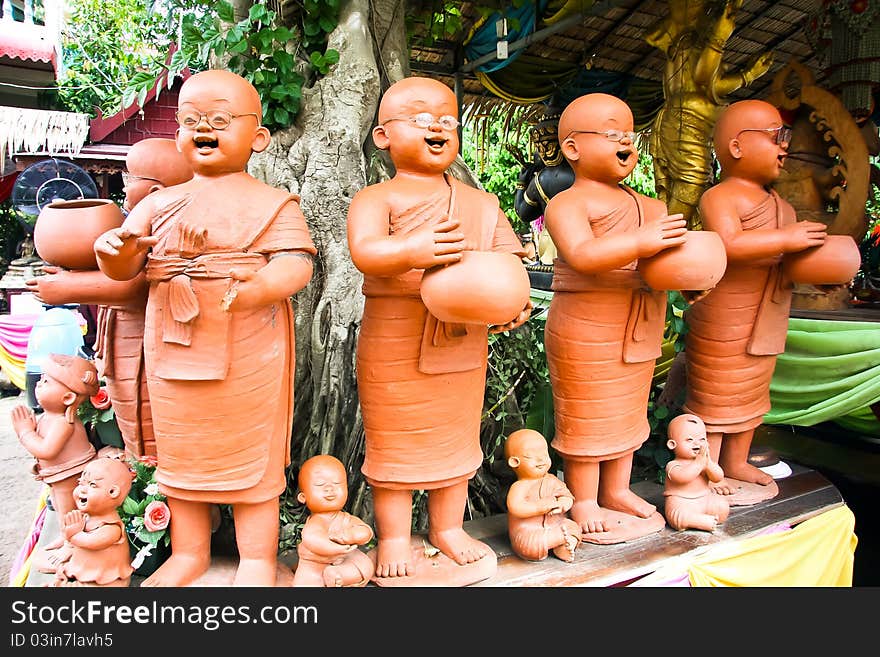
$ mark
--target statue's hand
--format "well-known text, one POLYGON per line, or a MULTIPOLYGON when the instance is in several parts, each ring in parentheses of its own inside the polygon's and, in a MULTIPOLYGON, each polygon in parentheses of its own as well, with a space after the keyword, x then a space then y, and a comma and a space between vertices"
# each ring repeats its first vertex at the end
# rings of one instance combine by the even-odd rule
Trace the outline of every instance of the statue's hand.
POLYGON ((494 334, 512 330, 523 324, 530 316, 531 310, 534 307, 530 299, 523 310, 512 320, 504 324, 489 326, 489 333, 494 334))
POLYGON ((406 235, 406 247, 409 257, 411 267, 417 269, 425 269, 452 264, 461 260, 461 253, 465 247, 465 237, 463 232, 459 231, 460 223, 457 219, 445 217, 438 223, 426 223, 406 235))
POLYGON ((124 226, 109 230, 98 237, 94 245, 95 251, 98 255, 132 257, 143 252, 156 244, 159 238, 152 236, 145 236, 124 226))
POLYGON ((645 224, 638 228, 637 236, 638 244, 638 258, 653 256, 665 249, 683 244, 686 238, 687 224, 681 213, 663 216, 659 221, 645 224))
POLYGON ((24 432, 36 430, 36 419, 34 411, 30 408, 24 405, 18 405, 12 409, 11 415, 13 428, 16 434, 20 437, 24 432))
POLYGON ((43 265, 44 274, 25 281, 25 286, 40 302, 51 305, 58 305, 75 301, 66 294, 71 276, 70 272, 53 265, 43 265))
POLYGON ((824 243, 827 233, 827 229, 826 225, 820 222, 806 221, 799 221, 783 227, 784 235, 784 252, 798 252, 814 246, 818 246, 824 243))
POLYGON ((77 509, 75 509, 66 513, 63 519, 63 531, 65 538, 69 539, 74 535, 84 529, 87 517, 83 512, 77 509))
POLYGON ((766 51, 750 58, 743 67, 743 75, 746 85, 768 72, 772 64, 774 51, 766 51))

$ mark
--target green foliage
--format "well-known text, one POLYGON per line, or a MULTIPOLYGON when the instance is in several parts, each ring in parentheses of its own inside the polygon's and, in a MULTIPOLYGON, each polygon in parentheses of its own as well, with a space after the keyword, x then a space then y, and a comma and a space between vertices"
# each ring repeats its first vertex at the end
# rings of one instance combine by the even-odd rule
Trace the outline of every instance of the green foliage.
MULTIPOLYGON (((515 187, 520 170, 520 164, 508 148, 500 147, 511 139, 516 140, 516 136, 506 133, 502 119, 489 117, 475 122, 468 122, 463 126, 462 137, 462 159, 476 174, 484 188, 498 197, 502 211, 506 214, 517 234, 529 233, 529 227, 524 225, 517 215, 514 206, 515 187)), ((528 151, 528 137, 522 134, 516 145, 523 152, 528 151)))
POLYGON ((640 193, 653 198, 657 198, 653 166, 653 160, 646 148, 641 146, 637 164, 632 173, 622 182, 625 184, 640 193))
POLYGON ((8 199, 0 204, 0 260, 6 260, 10 261, 18 257, 16 250, 18 245, 24 238, 24 228, 16 218, 15 210, 12 208, 11 199, 8 199))
POLYGON ((130 459, 128 462, 135 475, 131 488, 120 509, 120 515, 130 536, 138 541, 143 545, 151 545, 155 547, 161 540, 165 546, 170 545, 170 532, 168 527, 155 531, 148 530, 144 525, 144 517, 147 506, 154 501, 165 503, 167 498, 158 491, 158 485, 155 478, 156 460, 146 456, 142 459, 130 459))
POLYGON ((95 116, 98 108, 107 116, 122 109, 123 91, 152 60, 167 49, 168 39, 162 36, 162 17, 150 14, 144 0, 69 0, 66 4, 69 14, 62 36, 64 71, 58 82, 58 98, 68 110, 95 116))

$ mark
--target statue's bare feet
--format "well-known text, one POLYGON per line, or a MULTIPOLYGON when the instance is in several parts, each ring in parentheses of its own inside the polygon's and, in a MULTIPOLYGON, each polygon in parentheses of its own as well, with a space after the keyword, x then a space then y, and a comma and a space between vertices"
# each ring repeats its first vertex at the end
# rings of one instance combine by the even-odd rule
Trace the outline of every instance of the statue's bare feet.
POLYGON ((772 476, 747 462, 723 465, 721 466, 725 476, 737 480, 765 486, 770 484, 774 481, 772 476))
POLYGON ((486 544, 471 537, 461 528, 454 528, 437 532, 429 531, 428 540, 444 554, 455 561, 459 566, 475 562, 492 552, 490 547, 486 544))
POLYGON ((276 581, 276 576, 277 562, 275 558, 267 559, 262 559, 253 558, 249 559, 241 559, 238 566, 233 582, 233 586, 246 586, 269 587, 274 586, 276 581))
POLYGON ((591 500, 575 501, 569 512, 570 516, 580 526, 582 533, 590 533, 603 532, 607 531, 604 514, 599 506, 597 502, 591 500))
POLYGON ((579 538, 574 535, 568 534, 563 538, 565 539, 563 544, 552 549, 552 553, 558 558, 566 562, 573 562, 575 552, 580 542, 579 538))
POLYGON ((405 537, 378 539, 377 561, 375 573, 376 577, 400 577, 414 575, 414 566, 411 562, 412 554, 409 535, 405 537))
POLYGON ((141 587, 167 587, 186 586, 206 572, 210 564, 210 555, 172 554, 156 571, 142 582, 141 587))
POLYGON ((733 495, 741 489, 741 486, 725 478, 711 485, 712 490, 719 495, 733 495))
POLYGON ((599 501, 600 506, 623 513, 643 518, 648 518, 656 512, 656 507, 643 499, 628 489, 624 489, 604 493, 600 492, 599 501))

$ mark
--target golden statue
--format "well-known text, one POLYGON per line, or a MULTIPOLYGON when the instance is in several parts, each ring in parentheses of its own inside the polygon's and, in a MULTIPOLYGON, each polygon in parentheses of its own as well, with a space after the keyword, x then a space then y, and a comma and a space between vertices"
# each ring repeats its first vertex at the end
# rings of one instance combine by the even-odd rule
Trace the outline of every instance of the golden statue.
POLYGON ((712 181, 711 135, 718 113, 725 104, 724 97, 736 90, 746 86, 769 70, 772 60, 772 51, 761 53, 752 58, 741 68, 726 72, 722 63, 724 47, 734 30, 736 12, 743 4, 742 0, 713 1, 709 0, 669 0, 669 14, 645 37, 648 43, 665 53, 664 88, 665 101, 652 126, 650 149, 654 162, 655 183, 658 196, 665 201, 670 214, 683 213, 691 228, 700 227, 696 211, 700 196, 712 181))

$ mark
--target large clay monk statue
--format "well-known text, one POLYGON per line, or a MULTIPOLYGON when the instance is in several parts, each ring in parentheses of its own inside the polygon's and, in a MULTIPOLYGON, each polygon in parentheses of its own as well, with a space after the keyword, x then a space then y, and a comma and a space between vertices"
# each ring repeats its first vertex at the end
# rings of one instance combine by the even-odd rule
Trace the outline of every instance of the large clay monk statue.
POLYGON ((699 203, 704 228, 717 232, 724 242, 728 263, 725 274, 714 289, 687 311, 686 359, 688 387, 684 411, 699 416, 706 426, 711 458, 721 466, 725 479, 713 485, 716 491, 729 497, 730 505, 752 504, 774 497, 779 491, 771 476, 747 462, 754 432, 770 408, 769 386, 778 354, 784 351, 793 284, 783 275, 782 256, 824 243, 827 228, 820 222, 797 221, 793 207, 769 187, 782 170, 790 138, 790 129, 785 126, 776 107, 762 100, 745 100, 731 104, 721 115, 714 128, 714 145, 721 168, 721 181, 703 193, 699 203))
POLYGON ((285 488, 293 410, 294 326, 290 297, 309 283, 315 250, 295 195, 263 184, 245 172, 249 157, 269 146, 270 134, 261 124, 261 101, 255 88, 240 76, 221 70, 207 70, 186 79, 179 93, 177 146, 191 164, 195 177, 186 183, 152 193, 133 209, 121 227, 100 236, 94 245, 101 270, 118 281, 133 278, 144 268, 150 285, 144 333, 145 365, 153 416, 158 461, 157 478, 171 508, 171 557, 142 584, 146 586, 182 586, 199 577, 210 565, 211 504, 232 504, 240 560, 233 584, 259 586, 275 584, 279 520, 278 497, 285 488))
MULTIPOLYGON (((354 197, 348 213, 348 239, 354 264, 364 273, 365 305, 357 352, 357 378, 365 432, 365 458, 362 470, 372 489, 378 546, 376 576, 389 581, 382 585, 421 585, 434 568, 431 563, 422 568, 411 543, 412 490, 428 491, 428 541, 444 555, 450 576, 441 585, 465 585, 494 574, 495 555, 487 545, 462 530, 469 482, 483 462, 479 433, 487 364, 487 325, 448 323, 430 314, 419 293, 424 270, 462 261, 464 251, 503 251, 520 256, 525 252, 494 196, 457 181, 446 173, 459 151, 456 95, 440 81, 411 76, 390 86, 381 99, 373 139, 378 148, 388 150, 396 169, 393 179, 365 187, 354 197), (491 572, 482 571, 480 565, 491 562, 491 572)), ((530 303, 504 324, 491 327, 493 331, 509 330, 528 319, 530 303)))
POLYGON ((666 523, 655 507, 629 489, 633 454, 649 436, 647 406, 655 360, 660 355, 666 304, 666 292, 648 288, 637 270, 638 261, 685 242, 686 228, 682 214, 668 215, 664 202, 641 195, 621 183, 635 168, 638 157, 634 139, 632 111, 620 98, 594 92, 575 99, 562 111, 558 131, 562 151, 576 175, 572 186, 551 198, 546 208, 545 223, 558 249, 552 285, 554 292, 546 324, 545 343, 553 395, 556 433, 551 446, 563 457, 565 483, 576 499, 569 515, 581 526, 584 541, 595 543, 618 543, 660 531, 666 523))

